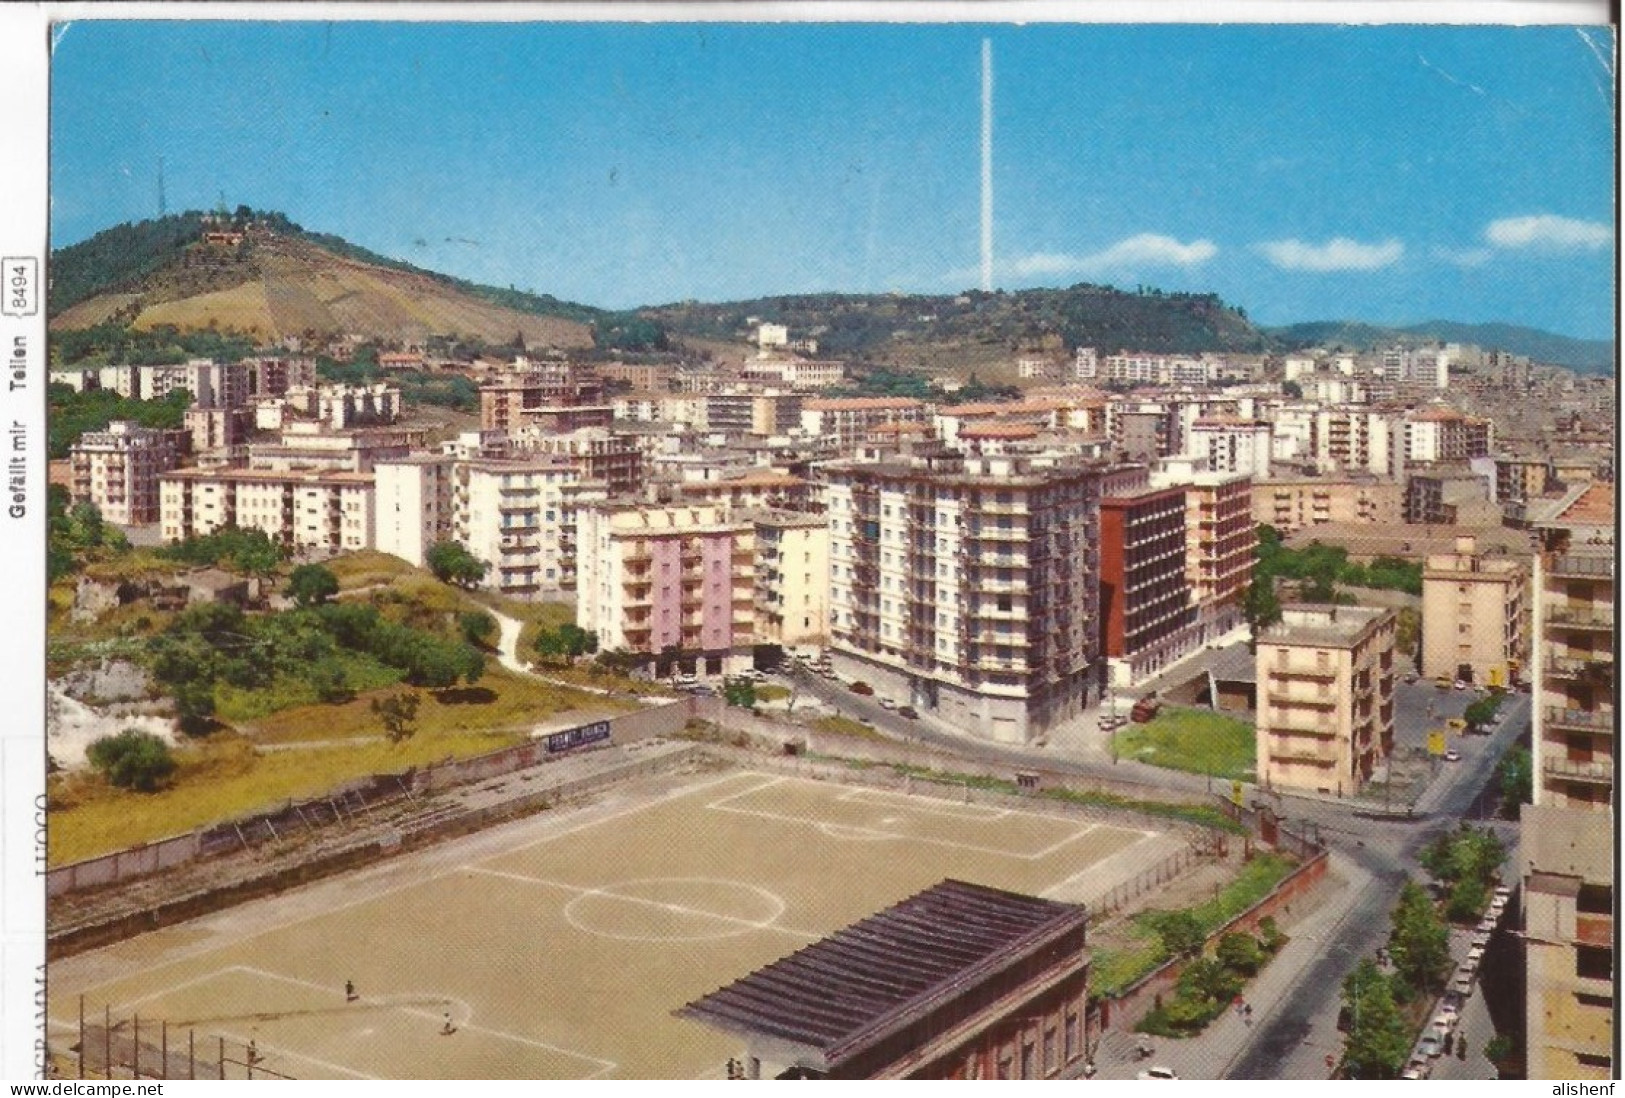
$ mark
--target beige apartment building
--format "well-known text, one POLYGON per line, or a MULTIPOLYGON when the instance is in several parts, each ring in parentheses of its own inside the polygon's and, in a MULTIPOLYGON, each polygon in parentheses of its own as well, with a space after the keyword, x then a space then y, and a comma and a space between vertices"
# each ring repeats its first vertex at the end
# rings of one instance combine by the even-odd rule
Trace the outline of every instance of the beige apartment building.
POLYGON ((375 480, 375 523, 374 548, 401 558, 418 567, 425 567, 427 551, 436 544, 454 539, 454 458, 444 455, 415 455, 377 463, 373 468, 375 480))
POLYGON ((1526 1042, 1529 1079, 1616 1079, 1613 1055, 1616 1000, 1614 994, 1617 848, 1614 811, 1617 728, 1615 661, 1617 554, 1613 484, 1576 487, 1557 499, 1531 500, 1530 519, 1543 547, 1534 564, 1533 802, 1521 816, 1522 922, 1526 964, 1526 1042))
POLYGON ((1528 660, 1528 595, 1529 561, 1521 556, 1480 551, 1474 536, 1457 536, 1454 552, 1428 555, 1423 569, 1421 671, 1424 676, 1449 678, 1489 686, 1506 687, 1519 680, 1528 660))
POLYGON ((756 639, 763 643, 786 645, 822 645, 828 640, 830 566, 829 553, 830 535, 824 515, 789 512, 759 512, 752 517, 755 527, 755 589, 756 639))
POLYGON ((880 695, 934 714, 973 735, 999 742, 1024 743, 1084 709, 1101 672, 1099 599, 1101 466, 1066 454, 983 457, 940 454, 875 462, 841 461, 826 465, 831 564, 830 623, 832 660, 840 677, 868 682, 880 695))
POLYGON ((928 410, 922 402, 911 398, 857 397, 805 399, 802 404, 801 428, 808 436, 832 439, 837 446, 844 448, 853 446, 868 439, 873 429, 882 425, 903 422, 927 422, 928 410))
POLYGON ((105 521, 120 525, 145 525, 160 521, 159 476, 178 465, 184 431, 170 431, 148 428, 126 421, 112 421, 104 431, 84 432, 70 450, 72 477, 71 497, 74 503, 93 503, 105 521))
POLYGON ((601 649, 647 654, 661 676, 677 669, 715 675, 749 667, 755 631, 755 525, 749 520, 731 520, 722 508, 603 503, 583 508, 578 517, 577 568, 577 624, 597 635, 601 649))
POLYGON ((1282 620, 1260 632, 1256 654, 1258 692, 1257 727, 1257 779, 1268 789, 1297 789, 1342 796, 1355 795, 1387 760, 1393 747, 1393 697, 1396 614, 1392 609, 1343 606, 1288 605, 1282 608, 1282 620))
POLYGON ((1280 477, 1256 480, 1253 489, 1253 516, 1256 523, 1271 525, 1284 536, 1303 528, 1335 522, 1366 523, 1381 526, 1397 526, 1403 523, 1404 487, 1400 481, 1361 477, 1280 477))
POLYGON ((374 481, 373 474, 335 471, 291 472, 235 468, 174 470, 160 477, 161 536, 169 542, 210 534, 226 526, 259 530, 289 551, 346 552, 371 548, 374 528, 374 481))
POLYGON ((479 459, 458 463, 454 472, 454 527, 456 540, 489 567, 483 584, 491 589, 524 601, 555 597, 575 586, 578 507, 585 502, 605 499, 603 486, 583 481, 577 459, 559 454, 518 459, 479 459))

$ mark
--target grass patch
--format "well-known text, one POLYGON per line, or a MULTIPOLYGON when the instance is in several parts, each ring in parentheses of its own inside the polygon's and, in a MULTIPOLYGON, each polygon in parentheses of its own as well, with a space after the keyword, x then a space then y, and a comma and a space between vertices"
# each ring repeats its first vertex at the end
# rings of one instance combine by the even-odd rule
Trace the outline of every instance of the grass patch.
MULTIPOLYGON (((524 732, 552 715, 578 711, 623 712, 633 708, 630 704, 515 675, 493 663, 473 686, 460 686, 441 691, 418 689, 423 699, 417 718, 418 737, 452 735, 457 733, 524 732)), ((311 705, 277 711, 247 728, 258 742, 285 743, 382 735, 381 723, 370 708, 371 696, 359 696, 352 701, 335 705, 311 705)))
POLYGON ((792 690, 783 686, 769 684, 767 685, 756 685, 753 690, 757 700, 763 702, 774 701, 789 698, 792 690))
POLYGON ((528 738, 521 732, 421 731, 399 745, 391 745, 379 735, 367 742, 297 750, 261 751, 243 737, 226 732, 175 750, 179 768, 169 789, 150 795, 114 789, 97 777, 85 772, 51 779, 51 809, 47 853, 49 865, 62 865, 274 807, 287 800, 312 797, 348 780, 375 773, 394 773, 452 757, 467 757, 507 747, 528 738))
MULTIPOLYGON (((1168 960, 1155 926, 1166 911, 1147 910, 1130 918, 1130 936, 1139 943, 1116 948, 1101 948, 1094 951, 1093 986, 1103 995, 1116 994, 1168 960)), ((1263 899, 1297 864, 1291 859, 1279 854, 1261 854, 1249 861, 1215 898, 1185 909, 1193 915, 1205 933, 1211 935, 1231 919, 1263 899)))
POLYGON ((330 571, 338 579, 341 592, 381 584, 390 584, 402 577, 422 573, 419 569, 399 557, 373 550, 364 550, 335 557, 323 562, 322 566, 330 571))
POLYGON ((1228 715, 1200 709, 1166 707, 1149 723, 1127 725, 1115 735, 1117 756, 1134 759, 1156 766, 1226 779, 1253 780, 1256 766, 1255 727, 1228 715))
MULTIPOLYGON (((299 706, 313 706, 321 703, 312 684, 301 678, 280 674, 270 686, 251 690, 240 689, 223 682, 215 684, 216 715, 220 720, 237 723, 259 720, 281 710, 299 706)), ((350 689, 360 693, 382 689, 400 682, 404 674, 400 669, 390 667, 365 654, 341 650, 329 663, 340 668, 350 689)))
POLYGON ((874 729, 851 718, 839 716, 825 716, 812 723, 815 729, 833 734, 878 741, 887 741, 887 737, 883 736, 874 729))

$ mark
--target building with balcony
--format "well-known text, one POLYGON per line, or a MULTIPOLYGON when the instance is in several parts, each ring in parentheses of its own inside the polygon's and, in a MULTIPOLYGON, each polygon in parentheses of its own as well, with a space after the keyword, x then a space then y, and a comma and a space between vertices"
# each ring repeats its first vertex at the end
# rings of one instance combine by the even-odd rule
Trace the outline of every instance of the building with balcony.
POLYGON ((597 635, 601 649, 622 649, 647 656, 660 676, 680 669, 705 674, 723 674, 750 665, 755 634, 755 525, 749 520, 731 520, 721 508, 602 503, 582 508, 577 518, 577 624, 597 635))
POLYGON ((540 455, 521 458, 477 459, 455 464, 453 471, 454 536, 471 554, 488 564, 484 586, 511 597, 527 601, 558 597, 576 585, 579 507, 605 499, 604 486, 584 479, 576 458, 560 455, 540 455))
POLYGON ((830 628, 832 661, 841 677, 869 682, 881 694, 935 715, 972 734, 1004 743, 1028 743, 1054 724, 1082 712, 1099 677, 1098 557, 1102 465, 1064 454, 977 457, 946 452, 877 462, 837 461, 824 466, 831 552, 830 628))
POLYGON ((1488 686, 1505 687, 1520 679, 1528 660, 1529 560, 1522 556, 1480 551, 1473 535, 1457 536, 1453 553, 1428 555, 1423 569, 1421 673, 1430 678, 1449 678, 1488 686))
POLYGON ((375 464, 373 472, 375 479, 375 521, 374 548, 401 558, 418 567, 425 567, 427 551, 438 543, 454 540, 454 458, 444 455, 416 455, 375 464))
POLYGON ((1159 487, 1183 486, 1185 494, 1186 554, 1186 578, 1202 629, 1199 644, 1214 640, 1244 622, 1242 602, 1251 583, 1258 532, 1252 517, 1252 478, 1244 473, 1203 470, 1196 461, 1178 459, 1166 461, 1152 474, 1151 483, 1159 487))
POLYGON ((1217 472, 1238 473, 1251 477, 1268 475, 1272 450, 1272 427, 1268 422, 1232 417, 1211 417, 1195 420, 1190 429, 1190 453, 1206 459, 1208 468, 1217 472))
POLYGON ((129 421, 113 421, 102 431, 85 432, 71 448, 69 462, 72 471, 71 496, 74 503, 92 503, 105 521, 120 525, 147 525, 161 520, 159 476, 177 466, 187 432, 146 428, 129 421))
POLYGON ((168 543, 210 534, 226 526, 260 530, 287 551, 346 552, 371 548, 374 531, 374 475, 344 471, 290 472, 237 468, 173 470, 159 477, 162 536, 168 543))
POLYGON ((538 423, 560 430, 572 430, 584 426, 609 426, 613 409, 605 402, 602 378, 570 366, 549 364, 533 366, 527 364, 519 370, 480 385, 481 429, 515 429, 527 424, 538 423))
POLYGON ((874 428, 884 424, 903 422, 927 422, 928 410, 922 402, 913 398, 857 397, 853 398, 820 398, 803 400, 801 416, 802 431, 811 436, 832 438, 837 446, 847 448, 868 440, 874 428))
POLYGON ((1099 589, 1101 645, 1114 686, 1130 686, 1184 655, 1198 644, 1198 612, 1187 573, 1186 491, 1183 485, 1152 487, 1144 467, 1133 467, 1109 473, 1100 500, 1100 550, 1099 589))
POLYGON ((1270 789, 1298 789, 1340 796, 1354 795, 1387 763, 1393 744, 1396 613, 1390 609, 1343 606, 1290 605, 1283 607, 1281 621, 1261 631, 1255 656, 1258 688, 1256 770, 1259 783, 1270 789))
POLYGON ((1380 527, 1401 525, 1403 521, 1403 485, 1396 480, 1357 476, 1352 477, 1302 476, 1256 479, 1253 492, 1253 515, 1255 523, 1271 525, 1284 536, 1307 527, 1331 523, 1362 523, 1380 527))
POLYGON ((828 638, 830 565, 829 554, 829 531, 823 515, 780 511, 760 511, 750 516, 755 528, 755 592, 756 638, 761 643, 785 645, 824 645, 828 638))

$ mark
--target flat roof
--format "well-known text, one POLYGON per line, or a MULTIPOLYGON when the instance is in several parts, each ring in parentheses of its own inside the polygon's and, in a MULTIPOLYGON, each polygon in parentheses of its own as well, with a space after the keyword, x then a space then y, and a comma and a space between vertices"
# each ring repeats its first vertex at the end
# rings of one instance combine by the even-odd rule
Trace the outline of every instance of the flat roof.
POLYGON ((773 1037, 816 1048, 830 1061, 848 1058, 881 1029, 937 1004, 942 995, 968 986, 971 979, 998 968, 1002 960, 1025 947, 1080 927, 1088 921, 1086 908, 948 879, 680 1008, 676 1014, 730 1031, 773 1037))

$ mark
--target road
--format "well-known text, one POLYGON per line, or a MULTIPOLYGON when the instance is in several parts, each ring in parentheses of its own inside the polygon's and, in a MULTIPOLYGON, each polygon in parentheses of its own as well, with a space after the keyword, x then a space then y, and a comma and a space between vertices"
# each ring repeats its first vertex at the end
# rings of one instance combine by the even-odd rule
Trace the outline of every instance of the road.
MULTIPOLYGON (((1417 856, 1426 844, 1464 819, 1482 818, 1495 802, 1493 784, 1496 762, 1528 726, 1531 699, 1525 694, 1507 694, 1496 728, 1488 736, 1452 737, 1449 744, 1462 755, 1460 762, 1438 764, 1437 775, 1417 800, 1412 817, 1380 818, 1368 804, 1324 797, 1272 796, 1281 815, 1300 828, 1313 827, 1332 850, 1355 865, 1343 917, 1325 937, 1325 947, 1274 1003, 1262 1004, 1261 1017, 1221 1073, 1228 1078, 1328 1078, 1325 1056, 1341 1054, 1341 1035, 1335 1030, 1343 980, 1359 961, 1386 943, 1389 914, 1405 881, 1419 868, 1417 856)), ((1198 792, 1208 787, 1204 777, 1151 767, 1138 762, 1059 757, 1047 751, 989 743, 939 728, 927 715, 913 722, 882 708, 874 699, 854 695, 840 683, 797 670, 797 686, 842 713, 868 720, 886 734, 1014 768, 1035 767, 1144 786, 1149 798, 1172 788, 1198 792)), ((1396 687, 1396 743, 1400 749, 1424 744, 1428 729, 1459 713, 1480 695, 1470 691, 1439 691, 1427 681, 1396 687)), ((1515 841, 1515 824, 1497 822, 1488 824, 1515 841)))

